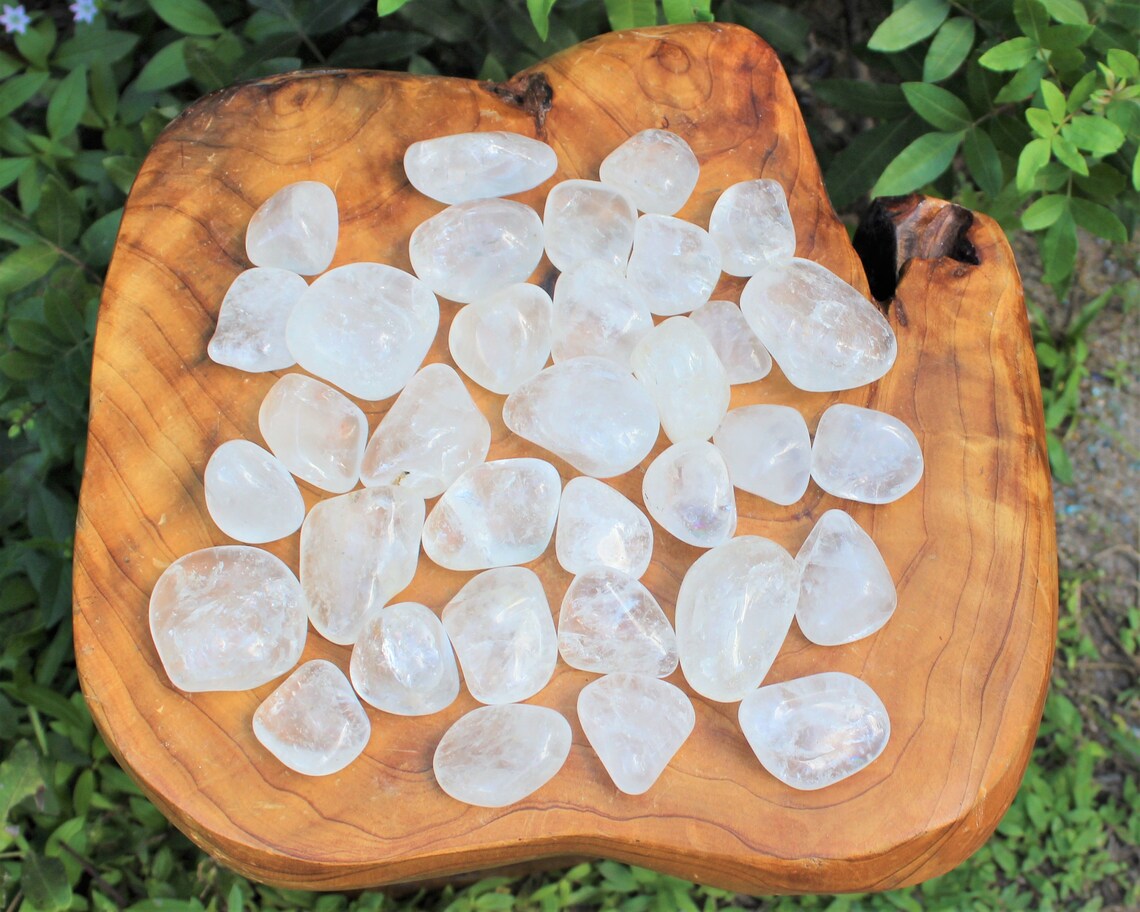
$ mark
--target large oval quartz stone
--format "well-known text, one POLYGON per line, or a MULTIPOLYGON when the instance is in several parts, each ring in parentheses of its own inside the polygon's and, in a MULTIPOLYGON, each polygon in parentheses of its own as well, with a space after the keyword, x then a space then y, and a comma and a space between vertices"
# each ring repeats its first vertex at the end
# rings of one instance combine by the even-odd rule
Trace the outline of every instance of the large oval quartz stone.
POLYGON ((714 443, 722 451, 733 483, 736 487, 781 505, 791 505, 802 498, 808 486, 811 467, 811 441, 806 423, 798 411, 788 406, 759 404, 729 410, 714 435, 714 443))
POLYGON ((884 504, 897 500, 915 487, 923 474, 924 462, 920 446, 914 433, 899 419, 881 411, 840 403, 828 408, 820 418, 812 448, 811 475, 822 489, 835 496, 872 504, 884 504))
POLYGON ((672 215, 685 204, 696 185, 699 174, 699 163, 688 142, 673 132, 657 129, 648 129, 635 134, 612 151, 602 162, 599 168, 600 180, 625 192, 641 212, 672 215))
POLYGON ((736 531, 737 515, 735 496, 724 457, 714 445, 705 441, 687 441, 669 447, 656 457, 646 470, 643 480, 643 501, 650 516, 672 535, 685 543, 705 548, 712 548, 729 540, 736 531))
POLYGON ((274 541, 292 533, 300 527, 305 515, 305 504, 295 481, 280 460, 258 445, 246 440, 231 440, 220 445, 211 456, 204 473, 204 492, 208 512, 221 531, 239 541, 254 544, 274 541))
POLYGON ((881 754, 890 737, 890 721, 882 701, 869 685, 846 673, 825 672, 759 688, 744 696, 739 708, 739 721, 745 737, 765 769, 786 785, 802 790, 815 790, 838 782, 862 770, 881 754))
POLYGON ((553 298, 552 353, 555 362, 583 355, 593 355, 609 358, 622 367, 628 368, 633 347, 653 328, 652 316, 641 293, 618 268, 602 261, 586 261, 561 274, 556 284, 553 298))
POLYGON ((667 316, 687 313, 707 302, 721 274, 721 253, 705 229, 689 222, 670 216, 649 214, 641 217, 637 222, 633 247, 627 270, 628 278, 642 290, 652 314, 667 316))
POLYGON ((246 254, 255 266, 280 268, 306 276, 316 275, 328 269, 334 255, 339 231, 339 214, 335 195, 327 185, 316 181, 301 181, 286 186, 275 193, 254 212, 247 227, 246 238, 246 254))
POLYGON ((404 169, 410 183, 424 195, 448 204, 457 204, 471 200, 507 196, 534 188, 553 175, 557 167, 557 158, 553 149, 545 143, 518 134, 501 131, 491 131, 447 135, 411 144, 404 154, 404 169))
POLYGON ((725 368, 729 383, 734 385, 752 382, 763 378, 770 372, 772 364, 771 356, 747 323, 737 304, 723 300, 711 300, 696 309, 688 316, 706 335, 725 368))
POLYGON ((296 303, 309 287, 300 275, 286 270, 269 267, 255 267, 244 271, 235 278, 222 301, 215 331, 207 347, 208 356, 215 362, 250 372, 264 372, 286 368, 295 364, 295 357, 289 350, 286 333, 287 322, 296 303))
POLYGON ((599 260, 624 271, 633 242, 637 216, 634 204, 621 190, 596 181, 575 179, 557 183, 548 193, 543 216, 547 257, 556 268, 563 272, 586 260, 599 260))
POLYGON ((611 567, 639 579, 647 570, 652 556, 653 536, 651 524, 644 514, 627 498, 609 485, 587 476, 579 476, 569 481, 563 490, 555 534, 555 546, 558 563, 569 573, 579 574, 596 565, 611 567))
POLYGON ((709 233, 721 251, 724 272, 734 276, 751 276, 771 264, 794 257, 796 241, 795 231, 783 186, 773 180, 761 179, 738 183, 726 189, 714 206, 709 223, 709 233))
POLYGON ((453 319, 449 333, 449 350, 457 366, 471 380, 494 393, 508 394, 543 369, 549 359, 552 339, 552 303, 549 295, 539 286, 520 282, 460 309, 453 319))

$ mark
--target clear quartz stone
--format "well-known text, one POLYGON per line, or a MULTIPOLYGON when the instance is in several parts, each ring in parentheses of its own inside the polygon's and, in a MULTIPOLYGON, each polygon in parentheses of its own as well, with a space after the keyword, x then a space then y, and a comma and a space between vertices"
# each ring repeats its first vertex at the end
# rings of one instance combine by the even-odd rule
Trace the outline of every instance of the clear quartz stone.
POLYGON ((304 518, 305 504, 295 481, 280 460, 258 445, 246 440, 231 440, 220 445, 210 457, 204 472, 204 490, 207 509, 220 530, 231 537, 245 543, 258 544, 280 539, 296 531, 304 518))
POLYGON ((609 358, 624 368, 628 368, 630 354, 637 342, 653 329, 652 315, 640 292, 616 266, 600 261, 585 261, 562 273, 556 284, 553 298, 552 353, 555 362, 583 355, 593 355, 609 358))
POLYGON ((811 455, 811 475, 822 489, 838 497, 874 504, 891 503, 915 488, 923 473, 924 463, 920 446, 913 432, 898 418, 876 410, 841 403, 828 407, 818 423, 811 455))
POLYGON ((625 192, 641 212, 672 215, 684 206, 696 185, 699 174, 699 163, 688 142, 673 132, 657 129, 649 129, 637 133, 621 144, 602 161, 599 170, 600 180, 625 192))
POLYGON ((643 501, 648 512, 665 530, 683 542, 703 548, 712 548, 729 540, 735 532, 737 521, 736 501, 724 457, 714 445, 705 441, 686 441, 669 447, 656 457, 646 470, 643 480, 643 501))
POLYGON ((266 200, 254 213, 248 225, 246 235, 246 250, 248 258, 255 266, 280 268, 306 276, 316 275, 326 270, 332 261, 338 239, 339 217, 337 202, 333 190, 319 181, 301 181, 283 187, 266 200))
POLYGON ((569 573, 578 574, 597 564, 618 569, 635 578, 640 578, 647 570, 652 556, 653 536, 651 524, 639 508, 611 486, 587 476, 579 476, 569 481, 563 490, 555 533, 555 545, 558 562, 569 573))
POLYGON ((557 158, 553 149, 545 143, 518 134, 500 131, 489 131, 448 135, 413 143, 405 151, 404 168, 410 183, 423 194, 446 204, 456 204, 477 199, 508 196, 534 188, 553 175, 557 167, 557 158))
POLYGON ((752 276, 769 265, 793 257, 795 252, 796 236, 783 187, 775 180, 761 179, 741 182, 726 189, 714 206, 709 223, 709 232, 722 253, 724 272, 734 276, 752 276))
POLYGON ((584 260, 600 260, 624 271, 633 242, 637 215, 633 202, 622 191, 595 181, 575 179, 561 182, 550 189, 544 211, 546 256, 556 268, 565 272, 584 260))
POLYGON ((549 295, 537 285, 521 283, 513 285, 460 309, 453 319, 449 333, 449 348, 456 365, 473 381, 494 393, 508 394, 543 369, 549 359, 552 339, 552 303, 549 295))
POLYGON ((687 313, 708 301, 719 280, 721 269, 720 251, 707 232, 698 226, 671 216, 648 214, 637 220, 633 249, 627 269, 628 278, 641 289, 652 313, 667 316, 687 313))
POLYGON ((759 404, 729 410, 714 436, 714 443, 722 451, 733 483, 736 487, 781 505, 790 505, 802 499, 808 485, 811 467, 811 442, 806 422, 797 410, 788 406, 759 404))
POLYGON ((753 382, 767 376, 772 366, 771 356, 750 327, 736 304, 730 301, 716 300, 707 302, 691 312, 690 317, 706 335, 725 368, 729 383, 734 385, 753 382))
POLYGON ((264 372, 288 368, 296 362, 289 349, 286 338, 286 324, 296 303, 309 287, 301 275, 282 269, 267 267, 255 267, 244 271, 235 278, 222 301, 215 331, 207 347, 208 356, 217 363, 250 372, 264 372))

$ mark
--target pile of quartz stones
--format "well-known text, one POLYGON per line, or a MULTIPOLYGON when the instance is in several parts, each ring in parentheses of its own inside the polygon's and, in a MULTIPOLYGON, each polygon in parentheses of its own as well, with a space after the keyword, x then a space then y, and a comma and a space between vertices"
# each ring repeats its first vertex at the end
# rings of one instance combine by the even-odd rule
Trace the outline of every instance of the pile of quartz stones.
POLYGON ((252 716, 254 735, 287 767, 312 776, 336 773, 361 753, 372 735, 367 704, 385 714, 435 714, 456 700, 462 681, 479 706, 445 732, 433 756, 436 781, 447 794, 470 804, 501 807, 524 798, 556 774, 571 750, 571 727, 555 709, 523 702, 541 693, 559 662, 598 676, 579 692, 577 720, 618 790, 634 795, 649 790, 695 727, 694 704, 683 689, 664 680, 680 667, 690 690, 711 701, 739 702, 739 727, 764 768, 794 789, 818 789, 859 771, 882 752, 891 728, 883 702, 865 682, 832 670, 761 686, 795 618, 807 639, 827 647, 849 643, 879 630, 897 606, 894 582, 871 537, 843 510, 824 512, 795 556, 763 536, 737 535, 736 488, 784 506, 801 500, 810 479, 838 498, 881 505, 914 488, 924 465, 915 437, 901 420, 846 403, 825 410, 813 440, 799 411, 779 404, 730 408, 730 385, 762 382, 775 359, 791 383, 809 392, 851 389, 880 379, 896 359, 895 336, 876 306, 820 264, 794 256, 795 234, 784 190, 770 179, 728 186, 712 211, 708 230, 675 217, 696 186, 699 162, 682 137, 651 129, 630 138, 601 162, 599 180, 566 180, 549 188, 544 213, 505 197, 538 187, 557 171, 555 152, 543 142, 504 132, 445 136, 410 145, 403 165, 414 189, 448 206, 416 227, 408 247, 414 275, 390 265, 362 261, 330 269, 338 241, 338 203, 330 187, 309 180, 284 187, 254 212, 245 237, 250 262, 226 293, 208 351, 214 362, 248 372, 283 371, 258 412, 262 442, 230 439, 215 450, 204 471, 205 505, 221 531, 241 543, 188 553, 163 572, 150 600, 150 626, 170 681, 185 691, 253 689, 289 673, 252 716), (643 506, 665 534, 705 550, 682 578, 673 624, 642 581, 653 555, 654 528, 641 508, 604 482, 646 461, 662 429, 671 444, 643 470, 643 506), (545 458, 487 459, 492 433, 460 374, 505 399, 501 413, 509 430, 581 472, 566 482, 545 458), (396 600, 418 571, 421 548, 429 562, 475 575, 443 606, 396 600), (528 563, 542 556, 553 538, 557 562, 572 576, 555 622, 546 590, 528 563), (299 663, 310 622, 320 636, 351 648, 348 675, 328 660, 299 663), (461 304, 447 336, 453 363, 422 364, 440 325, 437 295, 461 304), (300 528, 299 576, 258 544, 287 537, 300 528), (722 273, 749 278, 738 303, 709 299, 722 273), (560 273, 552 295, 528 281, 544 253, 560 273), (374 429, 351 397, 371 402, 396 397, 374 429), (308 513, 294 476, 327 493, 308 513))

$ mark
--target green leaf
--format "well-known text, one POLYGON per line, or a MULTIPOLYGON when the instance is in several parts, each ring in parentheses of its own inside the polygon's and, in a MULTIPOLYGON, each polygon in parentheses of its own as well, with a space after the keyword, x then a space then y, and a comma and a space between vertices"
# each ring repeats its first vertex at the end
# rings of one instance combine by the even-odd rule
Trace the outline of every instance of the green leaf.
POLYGON ((30 285, 45 275, 58 259, 59 251, 47 243, 36 242, 19 248, 0 260, 0 295, 6 295, 30 285))
POLYGON ((975 40, 975 26, 972 19, 963 16, 951 18, 944 22, 935 35, 925 57, 923 65, 923 81, 933 83, 940 82, 955 73, 967 58, 975 40))
POLYGON ((1041 244, 1042 261, 1045 266, 1044 281, 1051 284, 1058 284, 1067 279, 1072 273, 1077 251, 1077 240, 1074 220, 1071 212, 1064 212, 1046 232, 1041 244))
POLYGON ((981 66, 994 71, 1011 71, 1021 68, 1034 58, 1038 50, 1037 46, 1031 39, 1024 37, 1017 37, 1001 43, 988 50, 978 58, 978 62, 981 66))
POLYGON ((55 337, 45 325, 37 320, 18 318, 13 318, 8 321, 8 334, 14 344, 20 349, 34 355, 47 355, 57 351, 58 343, 55 337))
POLYGON ((39 69, 48 69, 48 56, 56 41, 57 33, 54 23, 50 16, 34 22, 23 34, 16 34, 14 39, 17 48, 27 61, 39 69))
POLYGON ((883 21, 876 29, 866 45, 871 50, 886 53, 902 50, 915 44, 934 33, 947 17, 950 9, 949 0, 908 0, 883 21))
POLYGON ((148 4, 161 19, 173 28, 185 35, 196 36, 212 36, 223 32, 224 28, 211 7, 201 0, 147 0, 148 4))
POLYGON ((1026 110, 1026 119, 1034 133, 1041 138, 1049 140, 1056 131, 1055 123, 1046 110, 1039 108, 1031 107, 1026 110))
POLYGON ((980 189, 990 197, 996 196, 1001 190, 1004 180, 1000 156, 989 134, 980 127, 976 127, 967 132, 963 146, 964 157, 970 172, 980 189))
POLYGON ((59 139, 73 132, 82 118, 87 106, 87 67, 77 67, 61 80, 51 95, 46 112, 46 125, 50 136, 54 139, 59 139))
POLYGON ((77 239, 81 229, 82 214, 79 206, 71 192, 56 176, 50 176, 44 185, 41 202, 36 214, 36 223, 44 237, 58 246, 65 247, 77 239))
POLYGON ((1062 135, 1055 135, 1052 140, 1052 148, 1053 156, 1062 164, 1078 175, 1088 176, 1089 170, 1086 160, 1071 142, 1062 135))
POLYGON ((833 205, 840 210, 846 208, 869 190, 890 162, 923 128, 917 117, 909 113, 902 119, 888 121, 856 136, 831 162, 826 175, 826 185, 833 205))
POLYGON ((874 83, 853 79, 828 79, 817 83, 814 88, 816 95, 828 104, 840 110, 857 111, 868 117, 884 120, 898 120, 910 113, 910 107, 900 87, 890 83, 874 83))
POLYGON ((1025 35, 1040 45, 1043 32, 1049 25, 1049 14, 1040 0, 1014 0, 1013 9, 1015 18, 1025 35))
POLYGON ((1045 106, 1054 124, 1060 124, 1066 117, 1066 101, 1064 93, 1051 81, 1043 80, 1040 85, 1040 89, 1045 106))
POLYGON ((905 194, 926 185, 942 174, 949 166, 963 138, 963 132, 954 133, 932 132, 921 136, 905 148, 887 167, 871 191, 872 196, 885 196, 905 194))
POLYGON ((1135 189, 1140 190, 1140 151, 1139 149, 1134 159, 1133 163, 1131 176, 1132 184, 1135 189))
POLYGON ((300 30, 310 36, 319 36, 328 34, 342 28, 358 14, 366 4, 368 0, 321 0, 310 6, 300 21, 300 30))
POLYGON ((1016 175, 1016 185, 1021 194, 1029 193, 1033 188, 1034 179, 1039 171, 1048 163, 1051 153, 1051 142, 1046 139, 1034 139, 1024 147, 1019 157, 1016 175))
POLYGON ((917 114, 937 129, 951 132, 965 130, 972 126, 973 118, 964 102, 946 89, 924 82, 904 82, 901 87, 908 102, 917 114))
POLYGON ((1067 24, 1086 24, 1088 20, 1088 15, 1083 5, 1077 0, 1042 0, 1043 6, 1056 21, 1067 24))
POLYGON ((32 796, 45 785, 41 770, 38 753, 27 741, 20 741, 15 744, 10 753, 0 766, 0 847, 11 841, 6 827, 13 807, 25 799, 32 796))
POLYGON ((49 78, 49 74, 45 72, 29 72, 9 79, 0 84, 0 118, 5 117, 18 109, 34 96, 49 78))
POLYGON ((1066 105, 1066 113, 1073 113, 1081 108, 1097 88, 1097 80, 1098 74, 1094 71, 1089 71, 1070 89, 1066 105))
POLYGON ((1094 234, 1116 243, 1126 243, 1128 238, 1127 230, 1119 218, 1110 210, 1104 206, 1086 199, 1074 198, 1071 203, 1072 214, 1077 225, 1094 234))
POLYGON ((58 858, 44 857, 34 852, 30 852, 24 857, 21 884, 25 897, 25 907, 30 906, 34 912, 61 912, 71 906, 72 892, 63 863, 58 858))
POLYGON ((710 21, 708 0, 703 1, 699 0, 663 0, 662 6, 666 21, 671 24, 678 24, 691 23, 699 21, 710 21))
POLYGON ((186 63, 185 50, 188 39, 180 38, 164 46, 145 64, 136 79, 135 86, 139 91, 149 92, 165 89, 189 79, 190 73, 186 63))
POLYGON ((1026 230, 1033 231, 1043 230, 1051 225, 1068 209, 1069 196, 1057 194, 1050 194, 1042 197, 1029 206, 1021 216, 1022 227, 1026 230))
POLYGON ((1131 80, 1140 79, 1140 61, 1135 54, 1119 48, 1114 48, 1107 51, 1106 60, 1107 64, 1114 74, 1119 77, 1131 80))
POLYGON ((618 31, 631 28, 651 26, 656 24, 657 12, 655 0, 604 0, 607 17, 613 30, 618 31))
POLYGON ((140 160, 136 157, 122 155, 124 156, 110 156, 102 160, 109 179, 124 193, 128 193, 141 164, 140 160))
POLYGON ((378 64, 393 64, 407 60, 432 43, 432 37, 420 31, 402 30, 373 30, 363 35, 349 36, 328 59, 330 65, 349 67, 374 67, 378 64))
POLYGON ((34 160, 29 157, 17 157, 13 158, 0 159, 0 189, 6 187, 22 175, 32 162, 34 160))
POLYGON ((55 55, 54 64, 65 69, 72 69, 79 66, 89 66, 97 62, 114 63, 128 55, 140 40, 138 36, 129 32, 112 30, 82 29, 72 38, 63 42, 55 55))
POLYGON ((1046 64, 1040 60, 1034 59, 1021 68, 1007 84, 999 91, 994 100, 996 104, 1002 104, 1013 101, 1021 101, 1027 99, 1036 93, 1041 80, 1047 69, 1046 64))
POLYGON ((533 25, 540 39, 544 42, 548 39, 549 31, 549 13, 557 0, 527 0, 527 8, 533 25))
POLYGON ((1121 129, 1106 118, 1089 115, 1078 115, 1062 128, 1062 134, 1078 148, 1086 150, 1096 156, 1101 157, 1115 152, 1125 142, 1125 135, 1121 129))
POLYGON ((1114 203, 1121 194, 1125 193, 1128 183, 1128 176, 1110 165, 1103 163, 1099 163, 1087 169, 1088 175, 1077 176, 1076 182, 1084 196, 1106 203, 1114 203))
POLYGON ((406 4, 409 0, 378 0, 377 5, 377 14, 380 16, 387 16, 397 11, 406 4))

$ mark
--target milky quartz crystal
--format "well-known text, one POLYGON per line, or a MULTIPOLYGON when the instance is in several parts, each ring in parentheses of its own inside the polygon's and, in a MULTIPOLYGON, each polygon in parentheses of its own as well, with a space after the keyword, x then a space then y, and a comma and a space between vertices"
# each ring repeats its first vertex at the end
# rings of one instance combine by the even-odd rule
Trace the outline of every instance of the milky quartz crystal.
POLYGON ((640 463, 648 454, 656 441, 660 425, 657 408, 645 387, 627 371, 608 359, 594 356, 582 356, 557 363, 525 382, 508 397, 502 410, 506 426, 517 435, 554 453, 585 474, 603 478, 621 475, 640 463))
POLYGON ((417 276, 442 297, 461 303, 470 303, 527 279, 537 266, 543 251, 544 238, 543 225, 536 211, 521 203, 500 199, 478 199, 452 206, 421 223, 412 233, 409 244, 411 264, 417 276))
POLYGON ((777 181, 766 179, 740 182, 726 189, 714 206, 709 223, 709 233, 722 252, 722 271, 735 276, 752 276, 769 265, 793 257, 796 243, 795 231, 784 190, 777 181))
POLYGON ((922 476, 924 464, 920 446, 913 432, 898 418, 876 410, 845 404, 835 404, 826 410, 818 423, 812 450, 811 475, 822 489, 838 497, 874 504, 891 503, 913 489, 922 476))
POLYGON ((490 444, 491 432, 489 423, 475 404, 458 374, 449 365, 439 363, 426 366, 413 376, 377 427, 366 448, 360 476, 365 485, 395 484, 425 499, 439 495, 463 472, 485 460, 490 444))
POLYGON ((576 576, 569 586, 562 603, 558 623, 558 650, 564 661, 572 667, 596 673, 627 672, 663 677, 672 673, 677 667, 678 657, 675 633, 656 599, 638 580, 618 570, 607 567, 594 567, 576 576))
POLYGON ((288 185, 276 192, 255 211, 248 225, 246 235, 246 254, 254 266, 275 267, 307 276, 316 275, 326 270, 331 263, 338 239, 339 221, 338 207, 334 193, 327 185, 316 181, 303 181, 288 185))
POLYGON ((634 348, 629 360, 635 376, 646 387, 657 406, 662 428, 671 441, 708 440, 719 425, 728 408, 730 397, 730 385, 723 365, 707 337, 696 324, 686 317, 674 317, 656 325, 634 348))
POLYGON ((806 491, 811 471, 811 441, 806 423, 798 411, 788 406, 759 404, 729 410, 714 436, 714 443, 723 453, 733 484, 739 488, 781 505, 790 505, 800 500, 806 491))
POLYGON ((525 563, 539 557, 549 544, 556 521, 562 482, 556 469, 548 462, 533 457, 484 462, 466 471, 446 490, 429 515, 423 529, 423 548, 428 557, 443 568, 454 570, 475 570, 525 563))
POLYGON ((859 387, 882 377, 893 364, 897 353, 896 337, 880 310, 863 295, 825 267, 810 260, 795 258, 774 264, 752 276, 741 293, 741 309, 748 322, 793 386, 806 391, 832 391, 859 387))
POLYGON ((535 572, 523 567, 502 567, 482 572, 469 580, 442 610, 442 622, 457 655, 469 691, 476 700, 490 704, 519 702, 534 695, 550 681, 557 660, 558 642, 549 604, 542 584, 535 572))
POLYGON ((557 159, 553 149, 547 144, 515 133, 492 131, 449 135, 413 143, 405 152, 404 168, 410 183, 423 194, 444 203, 455 204, 477 199, 507 196, 534 188, 554 174, 557 167, 557 159))
POLYGON ((578 574, 596 565, 612 567, 639 579, 648 569, 653 549, 653 536, 651 524, 642 511, 617 490, 602 482, 587 476, 580 476, 568 481, 562 493, 555 535, 556 556, 560 565, 569 573, 578 574))
POLYGON ((297 530, 304 518, 305 504, 295 481, 282 463, 262 447, 245 440, 231 440, 220 445, 211 456, 204 473, 204 486, 206 505, 212 519, 225 534, 240 541, 255 544, 277 540, 297 530))
POLYGON ((296 772, 312 776, 328 775, 340 771, 360 755, 371 736, 371 725, 348 680, 340 669, 329 661, 318 659, 304 663, 264 700, 253 715, 253 731, 258 740, 285 765, 296 772))
POLYGON ((747 323, 738 306, 731 301, 714 300, 707 302, 694 310, 689 317, 705 334, 723 365, 729 382, 734 385, 752 382, 763 378, 770 372, 772 364, 771 356, 747 323))
POLYGON ((825 672, 759 688, 744 696, 739 709, 739 721, 745 737, 765 769, 785 784, 800 790, 814 790, 833 784, 863 769, 881 754, 889 739, 890 721, 883 703, 869 685, 846 673, 825 672))
POLYGON ((684 205, 695 187, 699 174, 699 163, 688 143, 676 134, 665 130, 649 129, 635 134, 611 152, 602 162, 599 169, 600 180, 625 192, 641 212, 672 215, 684 205))
POLYGON ((383 605, 410 583, 418 566, 420 534, 424 523, 425 506, 421 497, 396 486, 379 486, 320 501, 310 511, 302 527, 300 547, 300 579, 309 603, 310 620, 319 633, 336 644, 351 644, 358 638, 367 612, 383 605))
POLYGON ((257 687, 290 670, 300 658, 307 634, 306 600, 294 573, 279 558, 260 549, 239 544, 201 549, 181 557, 165 569, 155 585, 149 604, 149 625, 161 662, 174 685, 184 691, 235 691, 257 687))
POLYGON ((564 272, 584 260, 599 260, 624 270, 630 254, 637 220, 636 208, 628 196, 618 189, 596 181, 575 179, 561 182, 550 189, 545 206, 543 219, 547 257, 556 268, 564 272))
POLYGON ((628 369, 630 354, 634 347, 653 327, 652 315, 640 290, 629 281, 621 270, 611 264, 599 261, 585 261, 562 273, 557 282, 553 296, 552 353, 555 362, 583 355, 594 355, 608 358, 628 369))
POLYGON ((364 400, 386 399, 401 390, 421 364, 435 336, 439 320, 439 306, 434 294, 423 282, 403 270, 377 263, 355 263, 335 268, 316 279, 295 306, 287 327, 288 346, 302 368, 364 400))
POLYGON ((207 347, 207 352, 212 361, 249 372, 261 372, 277 370, 292 366, 296 362, 286 341, 286 324, 296 302, 308 290, 308 285, 300 275, 283 269, 267 267, 255 267, 244 271, 235 278, 222 301, 215 331, 207 347))
POLYGON ((683 542, 703 548, 712 548, 729 540, 735 532, 737 521, 735 496, 724 457, 714 445, 705 441, 686 441, 669 447, 651 462, 643 477, 643 501, 648 512, 665 530, 683 542))
POLYGON ((433 767, 437 782, 445 793, 464 803, 484 807, 502 807, 522 800, 553 778, 568 757, 572 741, 571 728, 565 718, 553 709, 524 703, 479 707, 462 717, 444 734, 434 754, 433 767))
POLYGON ((681 667, 690 686, 700 694, 722 703, 740 700, 762 682, 783 643, 795 612, 799 585, 799 569, 792 557, 778 544, 758 536, 739 536, 699 557, 686 572, 677 597, 675 617, 681 667))
POLYGON ((641 289, 653 314, 668 316, 686 313, 707 302, 719 279, 721 270, 721 253, 707 232, 697 225, 669 216, 649 214, 638 219, 633 247, 627 270, 628 278, 641 289))
POLYGON ((639 795, 647 791, 656 781, 695 727, 695 711, 689 698, 676 686, 647 675, 621 673, 607 675, 586 685, 580 692, 577 704, 578 717, 586 736, 617 788, 626 794, 639 795))
POLYGON ((539 286, 520 282, 460 309, 453 319, 449 334, 449 350, 458 367, 473 381, 494 393, 507 394, 543 369, 550 355, 552 332, 552 303, 549 295, 539 286))
POLYGON ((360 635, 352 649, 350 664, 350 676, 357 693, 369 704, 385 712, 406 716, 427 715, 443 709, 454 701, 459 691, 459 676, 452 648, 440 620, 433 611, 419 603, 403 602, 372 610, 365 616, 360 635))

